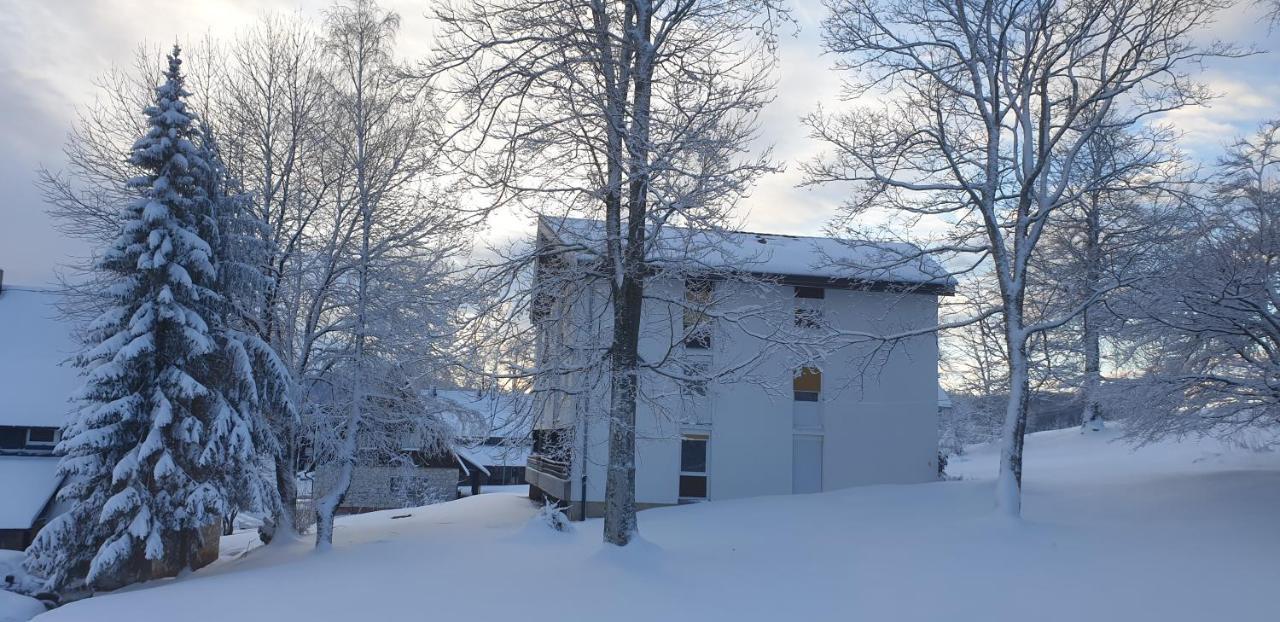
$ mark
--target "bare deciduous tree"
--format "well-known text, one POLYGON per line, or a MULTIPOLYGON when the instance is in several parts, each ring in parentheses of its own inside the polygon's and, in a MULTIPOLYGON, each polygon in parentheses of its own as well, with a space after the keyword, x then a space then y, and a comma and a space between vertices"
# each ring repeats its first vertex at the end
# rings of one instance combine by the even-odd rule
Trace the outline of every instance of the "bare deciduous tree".
MULTIPOLYGON (((1027 297, 1031 270, 1047 231, 1056 228, 1056 216, 1112 175, 1086 181, 1078 178, 1080 154, 1099 131, 1132 126, 1160 113, 1205 101, 1209 94, 1185 73, 1185 68, 1206 57, 1236 54, 1230 45, 1195 45, 1189 35, 1223 5, 1217 1, 1147 0, 996 1, 974 5, 937 0, 827 0, 830 15, 824 25, 826 46, 839 57, 839 68, 856 75, 848 86, 855 96, 883 87, 886 102, 835 115, 814 114, 808 119, 815 135, 832 149, 831 154, 807 167, 811 183, 853 183, 857 188, 836 225, 848 235, 866 239, 868 217, 888 215, 889 229, 899 234, 925 222, 945 231, 919 252, 945 254, 956 271, 991 270, 997 282, 1001 300, 988 311, 1001 315, 1010 378, 997 489, 998 506, 1008 515, 1020 515, 1023 438, 1026 426, 1032 343, 1037 334, 1061 326, 1122 282, 1107 282, 1073 308, 1030 322, 1027 297)), ((915 253, 894 261, 917 261, 915 253)))
POLYGON ((508 257, 507 266, 586 251, 594 286, 607 288, 609 302, 596 312, 607 313, 608 347, 595 352, 607 358, 609 449, 605 509, 605 541, 624 546, 635 536, 635 421, 640 371, 654 366, 638 356, 642 305, 653 270, 681 270, 679 256, 655 263, 658 249, 673 243, 663 230, 690 232, 723 229, 734 203, 758 175, 772 168, 765 159, 740 156, 754 134, 756 113, 768 98, 774 27, 780 4, 772 0, 554 0, 486 0, 438 7, 435 16, 444 29, 430 71, 451 78, 444 90, 463 104, 455 113, 462 129, 455 138, 461 165, 477 189, 489 195, 488 209, 522 204, 555 220, 575 215, 603 223, 589 238, 598 245, 549 246, 508 257))
POLYGON ((414 366, 428 367, 428 356, 408 357, 421 344, 433 345, 432 324, 411 321, 406 314, 449 304, 449 298, 433 299, 444 292, 445 276, 452 268, 450 262, 465 246, 450 196, 434 183, 436 145, 440 145, 439 116, 419 81, 408 77, 392 55, 400 17, 365 0, 332 7, 327 15, 323 49, 334 65, 327 77, 334 108, 325 145, 337 155, 344 172, 336 201, 352 214, 353 234, 349 251, 350 271, 340 286, 344 317, 327 354, 329 369, 337 373, 336 402, 345 406, 340 426, 321 427, 334 435, 333 450, 323 457, 335 473, 327 491, 316 499, 318 549, 331 546, 333 518, 348 490, 360 452, 367 449, 370 438, 394 438, 404 432, 402 424, 407 412, 421 415, 414 427, 424 449, 445 445, 446 431, 422 406, 414 366))
POLYGON ((1280 123, 1271 121, 1250 137, 1233 144, 1223 162, 1213 202, 1204 205, 1202 221, 1194 239, 1178 248, 1164 277, 1138 293, 1133 308, 1135 320, 1129 332, 1139 351, 1134 364, 1143 366, 1146 376, 1125 386, 1124 394, 1115 396, 1125 404, 1143 404, 1135 409, 1129 433, 1146 442, 1168 434, 1207 433, 1240 439, 1241 432, 1280 424, 1280 216, 1280 123))

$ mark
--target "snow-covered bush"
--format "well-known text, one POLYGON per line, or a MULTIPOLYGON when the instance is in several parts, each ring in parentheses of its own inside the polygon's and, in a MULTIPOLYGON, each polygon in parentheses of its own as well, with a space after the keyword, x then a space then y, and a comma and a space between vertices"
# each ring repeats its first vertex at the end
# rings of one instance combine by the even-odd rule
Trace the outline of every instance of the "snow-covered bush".
POLYGON ((539 510, 533 521, 537 523, 542 523, 554 530, 560 532, 567 532, 572 530, 571 522, 558 504, 551 502, 546 502, 539 510))

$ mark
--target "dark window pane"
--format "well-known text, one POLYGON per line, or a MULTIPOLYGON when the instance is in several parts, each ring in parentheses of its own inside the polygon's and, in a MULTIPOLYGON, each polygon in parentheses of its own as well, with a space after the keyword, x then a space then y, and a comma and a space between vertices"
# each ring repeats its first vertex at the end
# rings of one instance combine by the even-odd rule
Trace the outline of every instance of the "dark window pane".
POLYGON ((705 279, 687 279, 685 283, 685 297, 686 307, 683 312, 683 327, 688 336, 685 340, 686 347, 691 348, 705 349, 710 347, 711 343, 710 328, 710 319, 705 313, 708 306, 712 303, 713 297, 714 285, 712 281, 705 279))
POLYGON ((818 328, 820 325, 821 313, 818 309, 797 308, 795 311, 795 325, 804 328, 818 328))
POLYGON ((707 349, 711 347, 711 335, 707 332, 698 331, 700 332, 691 335, 685 339, 685 344, 686 348, 701 349, 707 349))
POLYGON ((705 498, 707 495, 707 480, 706 476, 680 476, 679 497, 686 498, 705 498))
POLYGON ((706 381, 691 381, 685 384, 689 396, 706 397, 708 389, 706 381))
POLYGON ((707 441, 703 439, 683 439, 681 450, 681 472, 706 472, 706 461, 707 441))
POLYGON ((799 298, 818 299, 823 299, 825 296, 825 291, 823 288, 815 287, 801 287, 799 286, 794 288, 795 290, 795 297, 799 298))
POLYGON ((691 378, 683 382, 682 387, 686 396, 707 396, 707 382, 706 378, 708 371, 706 363, 687 362, 682 364, 682 372, 691 378))
POLYGON ((711 302, 714 289, 714 282, 709 279, 690 278, 685 280, 685 295, 686 301, 694 305, 705 305, 711 302))
POLYGON ((794 394, 794 401, 811 402, 815 402, 819 401, 819 392, 803 391, 796 391, 794 394))
POLYGON ((56 432, 56 428, 30 428, 28 434, 29 442, 40 443, 53 443, 56 432))

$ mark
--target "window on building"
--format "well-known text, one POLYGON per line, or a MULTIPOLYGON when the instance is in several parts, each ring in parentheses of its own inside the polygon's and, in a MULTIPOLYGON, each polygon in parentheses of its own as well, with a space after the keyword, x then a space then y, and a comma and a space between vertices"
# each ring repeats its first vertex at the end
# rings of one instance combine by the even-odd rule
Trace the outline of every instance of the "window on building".
POLYGON ((707 498, 707 473, 709 437, 705 435, 684 435, 681 441, 681 468, 679 480, 679 497, 681 501, 690 501, 703 500, 707 498))
POLYGON ((819 401, 822 378, 821 371, 816 368, 810 367, 806 367, 800 369, 793 379, 794 401, 815 402, 819 401))
POLYGON ((795 308, 795 326, 803 328, 818 328, 821 324, 822 313, 820 309, 803 307, 795 308))
POLYGON ((711 326, 705 310, 712 304, 714 288, 714 282, 708 279, 691 278, 685 280, 685 307, 683 311, 683 326, 685 337, 684 341, 686 348, 706 349, 711 347, 711 326))
POLYGON ((796 298, 813 299, 825 299, 825 289, 818 287, 804 287, 798 286, 794 288, 796 298))
POLYGON ((26 448, 33 449, 52 449, 56 444, 57 429, 50 427, 37 427, 35 428, 28 428, 25 443, 26 448))
POLYGON ((681 371, 687 379, 680 382, 682 395, 686 397, 705 397, 708 392, 708 382, 709 364, 705 361, 686 361, 681 364, 681 371))

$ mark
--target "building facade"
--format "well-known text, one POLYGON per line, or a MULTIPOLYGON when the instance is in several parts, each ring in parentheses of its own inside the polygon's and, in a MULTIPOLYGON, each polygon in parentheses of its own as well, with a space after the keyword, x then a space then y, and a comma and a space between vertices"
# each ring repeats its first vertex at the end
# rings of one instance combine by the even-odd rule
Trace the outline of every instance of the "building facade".
MULTIPOLYGON (((845 248, 833 240, 729 231, 695 257, 696 268, 650 278, 641 320, 640 358, 654 368, 641 377, 636 426, 636 499, 641 508, 709 500, 825 491, 867 484, 926 482, 937 478, 938 406, 937 337, 927 332, 887 344, 857 337, 915 332, 936 325, 938 296, 951 294, 953 285, 934 265, 883 260, 884 265, 903 263, 898 269, 877 270, 877 278, 849 278, 834 270, 813 267, 845 248)), ((591 371, 570 371, 540 380, 534 449, 526 473, 532 496, 561 501, 575 518, 602 514, 608 449, 608 382, 599 364, 591 371)), ((570 370, 590 367, 582 362, 599 359, 612 331, 606 283, 567 287, 559 280, 555 299, 538 315, 540 364, 570 370)), ((595 225, 587 221, 540 222, 539 241, 545 247, 592 248, 595 225)), ((564 259, 570 273, 590 274, 577 256, 564 259)), ((910 249, 895 247, 893 257, 908 257, 910 249)))

